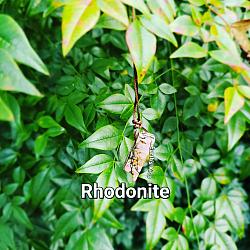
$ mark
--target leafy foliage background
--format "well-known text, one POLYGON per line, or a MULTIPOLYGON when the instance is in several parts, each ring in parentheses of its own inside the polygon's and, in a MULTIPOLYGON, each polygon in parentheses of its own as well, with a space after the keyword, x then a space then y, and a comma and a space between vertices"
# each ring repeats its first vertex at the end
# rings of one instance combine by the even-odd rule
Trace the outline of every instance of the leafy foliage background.
MULTIPOLYGON (((128 49, 125 38, 126 21, 133 22, 133 18, 114 20, 108 24, 117 30, 109 29, 101 22, 79 39, 72 49, 64 47, 65 58, 62 53, 61 10, 56 8, 64 5, 68 1, 2 1, 0 3, 0 12, 13 18, 23 29, 31 45, 46 66, 37 67, 11 54, 3 40, 3 29, 11 29, 5 23, 1 22, 0 39, 0 105, 1 120, 0 129, 0 158, 1 184, 0 205, 1 209, 0 232, 0 249, 184 249, 237 249, 248 249, 249 243, 249 184, 250 169, 249 128, 249 66, 245 53, 224 28, 225 23, 249 18, 249 4, 245 1, 210 1, 205 3, 197 0, 176 2, 176 16, 169 22, 174 23, 166 38, 157 32, 157 50, 154 58, 146 67, 143 60, 141 71, 144 75, 143 66, 147 68, 147 74, 141 77, 140 92, 140 104, 144 125, 158 138, 155 153, 156 161, 151 181, 160 185, 170 186, 172 194, 170 200, 118 200, 106 201, 80 200, 80 184, 97 182, 107 186, 116 186, 121 182, 130 183, 122 168, 133 139, 133 130, 131 123, 134 96, 133 87, 133 74, 130 54, 137 53, 133 46, 128 49), (31 85, 13 93, 4 87, 2 76, 6 74, 4 66, 6 52, 12 56, 25 76, 31 85), (92 139, 94 133, 98 138, 110 134, 107 140, 97 145, 92 139), (211 41, 204 39, 214 35, 211 41), (184 30, 178 31, 179 26, 184 30)), ((146 10, 141 9, 143 15, 137 12, 140 21, 154 33, 155 29, 146 17, 146 10)), ((146 175, 142 174, 138 185, 146 185, 146 175)), ((132 16, 131 7, 127 7, 128 14, 132 16)), ((151 44, 143 50, 153 50, 151 44)), ((136 27, 143 34, 141 26, 136 27)), ((122 1, 127 4, 132 1, 122 1)))

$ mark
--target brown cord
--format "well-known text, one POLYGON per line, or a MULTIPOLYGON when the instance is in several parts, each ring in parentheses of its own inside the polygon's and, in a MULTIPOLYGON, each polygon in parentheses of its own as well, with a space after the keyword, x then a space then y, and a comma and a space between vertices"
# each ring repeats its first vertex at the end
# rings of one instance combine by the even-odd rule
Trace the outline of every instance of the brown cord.
POLYGON ((134 64, 133 63, 134 77, 134 83, 135 99, 134 104, 133 119, 134 129, 140 128, 142 127, 142 123, 140 118, 139 103, 138 85, 138 77, 136 68, 134 64), (136 114, 137 112, 137 116, 136 118, 136 114))

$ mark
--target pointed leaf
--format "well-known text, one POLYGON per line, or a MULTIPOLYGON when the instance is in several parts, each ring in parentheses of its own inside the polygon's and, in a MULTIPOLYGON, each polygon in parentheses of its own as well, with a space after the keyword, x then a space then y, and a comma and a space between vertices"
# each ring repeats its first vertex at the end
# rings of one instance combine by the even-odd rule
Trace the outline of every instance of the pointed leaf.
POLYGON ((131 0, 120 0, 125 4, 135 8, 136 9, 137 9, 142 12, 142 13, 147 15, 151 13, 149 11, 147 7, 147 6, 144 1, 145 0, 135 0, 137 1, 131 0))
POLYGON ((139 21, 135 20, 129 27, 126 33, 126 38, 127 44, 138 73, 138 81, 141 82, 147 71, 152 61, 156 51, 156 39, 154 35, 148 31, 141 25, 139 21))
POLYGON ((126 7, 122 4, 120 0, 97 0, 98 5, 101 10, 108 15, 121 22, 122 23, 127 27, 129 23, 128 17, 127 14, 126 7))
MULTIPOLYGON (((44 74, 49 75, 48 70, 39 57, 30 45, 23 31, 20 27, 15 21, 15 20, 8 15, 0 14, 0 48, 3 48, 7 52, 17 61, 31 67, 44 74)), ((1 59, 1 54, 0 57, 1 59)))
POLYGON ((84 141, 80 144, 80 147, 94 148, 97 149, 106 150, 110 150, 114 149, 118 146, 120 139, 120 135, 119 130, 111 125, 107 125, 103 127, 102 127, 95 132, 84 141))
POLYGON ((144 26, 146 28, 159 37, 163 38, 167 40, 173 44, 173 45, 177 46, 177 42, 172 32, 169 28, 169 27, 162 19, 155 15, 151 15, 147 17, 143 16, 140 19, 140 20, 144 26))
POLYGON ((10 109, 6 104, 0 96, 0 120, 7 121, 13 121, 14 119, 14 117, 10 109))
POLYGON ((0 88, 1 90, 12 91, 16 91, 32 95, 38 96, 42 96, 40 92, 27 80, 18 67, 18 66, 12 58, 7 52, 2 49, 0 49, 0 88))
MULTIPOLYGON (((98 183, 98 187, 103 187, 101 188, 109 187, 113 188, 117 187, 117 183, 115 173, 113 166, 110 166, 100 174, 96 182, 98 183)), ((104 197, 103 199, 95 199, 94 202, 94 219, 96 220, 102 216, 102 215, 110 205, 112 203, 113 199, 109 199, 104 197)))
POLYGON ((112 166, 114 162, 113 158, 111 156, 103 154, 98 154, 100 155, 97 155, 92 158, 79 168, 76 171, 76 173, 89 173, 96 174, 100 173, 107 168, 112 166))
POLYGON ((244 97, 243 97, 240 95, 235 87, 229 87, 225 90, 224 94, 225 108, 225 115, 224 122, 227 123, 232 117, 232 116, 242 108, 244 104, 244 97))
POLYGON ((94 27, 98 20, 100 15, 100 11, 96 3, 96 0, 88 0, 84 1, 74 0, 67 4, 64 8, 62 16, 62 32, 63 40, 62 44, 63 48, 63 55, 66 56, 73 46, 77 40, 94 27))
POLYGON ((246 124, 245 120, 243 116, 239 114, 235 114, 230 120, 227 125, 228 135, 228 151, 230 151, 243 135, 246 129, 246 124))
POLYGON ((183 15, 176 18, 170 25, 170 29, 174 32, 178 34, 189 36, 193 36, 197 34, 199 31, 199 27, 195 25, 195 24, 191 18, 191 17, 187 15, 183 15))
POLYGON ((166 221, 164 216, 160 208, 160 200, 157 200, 155 204, 151 209, 147 216, 146 225, 146 237, 147 241, 146 248, 148 250, 153 249, 158 242, 166 225, 166 221))
POLYGON ((195 58, 199 58, 206 57, 207 55, 207 51, 199 45, 195 43, 191 42, 187 42, 179 48, 172 54, 171 54, 170 58, 178 58, 182 57, 195 58))

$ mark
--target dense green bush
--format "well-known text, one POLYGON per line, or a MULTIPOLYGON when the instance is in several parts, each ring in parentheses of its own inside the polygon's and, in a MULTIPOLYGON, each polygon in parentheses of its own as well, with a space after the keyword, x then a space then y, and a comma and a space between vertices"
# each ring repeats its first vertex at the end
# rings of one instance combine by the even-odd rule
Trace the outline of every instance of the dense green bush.
POLYGON ((187 1, 135 0, 100 0, 96 1, 44 0, 0 0, 0 169, 1 175, 0 214, 0 249, 82 249, 106 250, 115 249, 125 249, 228 250, 249 248, 249 207, 250 149, 249 145, 250 97, 249 43, 247 30, 250 26, 249 1, 239 0, 191 0, 187 1), (155 199, 141 200, 125 199, 101 200, 81 199, 81 183, 98 183, 103 186, 117 187, 122 181, 131 186, 130 175, 124 172, 123 165, 133 143, 132 115, 134 102, 133 75, 133 60, 139 75, 140 106, 143 125, 156 136, 155 162, 152 177, 148 179, 145 171, 135 184, 140 186, 150 182, 171 188, 170 199, 155 199))

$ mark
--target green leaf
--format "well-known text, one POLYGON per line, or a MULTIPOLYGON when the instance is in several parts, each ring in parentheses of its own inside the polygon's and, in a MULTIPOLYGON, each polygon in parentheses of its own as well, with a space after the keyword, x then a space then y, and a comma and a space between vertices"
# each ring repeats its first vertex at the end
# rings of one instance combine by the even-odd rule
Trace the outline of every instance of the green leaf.
POLYGON ((79 211, 75 210, 72 211, 68 212, 67 212, 62 215, 57 221, 55 226, 55 230, 54 232, 52 241, 54 242, 64 237, 69 235, 81 224, 80 215, 79 211))
POLYGON ((0 230, 1 234, 0 243, 0 249, 16 249, 15 245, 14 236, 12 229, 7 225, 2 222, 0 222, 0 230))
POLYGON ((65 116, 67 123, 74 127, 83 133, 87 133, 87 129, 83 120, 83 116, 81 110, 77 105, 73 104, 68 104, 66 107, 65 112, 65 116))
POLYGON ((134 142, 130 139, 126 137, 123 137, 123 139, 120 146, 119 150, 119 154, 120 160, 124 163, 127 158, 130 151, 132 147, 134 142))
POLYGON ((144 1, 145 0, 135 0, 137 1, 131 0, 120 0, 125 4, 135 8, 136 9, 137 9, 142 12, 142 13, 146 15, 150 14, 150 13, 147 6, 144 1))
POLYGON ((36 175, 36 176, 32 178, 31 182, 30 191, 31 199, 31 203, 33 207, 37 207, 43 200, 49 192, 51 187, 50 186, 49 169, 46 169, 44 170, 36 175))
POLYGON ((232 178, 229 171, 224 167, 223 167, 216 169, 216 170, 214 174, 214 177, 217 182, 224 185, 229 184, 231 182, 232 178))
POLYGON ((179 234, 177 238, 175 240, 171 241, 162 247, 162 250, 189 250, 189 247, 188 242, 185 237, 179 234))
POLYGON ((142 199, 138 200, 136 204, 131 208, 131 211, 140 211, 149 212, 156 204, 157 200, 155 199, 142 199))
POLYGON ((126 96, 125 96, 121 94, 115 94, 108 97, 99 104, 98 106, 101 108, 111 112, 115 114, 121 114, 123 111, 124 110, 130 106, 128 105, 133 105, 126 96))
POLYGON ((76 171, 76 173, 87 173, 98 174, 100 173, 107 168, 113 166, 114 161, 112 157, 108 155, 102 154, 98 154, 100 155, 97 155, 92 158, 79 168, 76 171))
POLYGON ((77 0, 73 0, 68 3, 64 8, 62 16, 62 32, 63 40, 62 44, 63 54, 65 57, 74 45, 77 40, 94 27, 98 20, 100 15, 100 11, 97 5, 96 0, 81 1, 77 0))
MULTIPOLYGON (((117 183, 115 173, 113 166, 111 166, 107 168, 98 176, 96 183, 98 183, 98 187, 103 187, 101 188, 109 187, 113 188, 117 187, 117 183)), ((95 199, 94 202, 94 220, 96 220, 101 217, 104 212, 108 209, 111 204, 113 200, 113 199, 104 198, 102 199, 95 199)))
POLYGON ((150 211, 147 216, 146 225, 146 241, 147 239, 146 248, 148 250, 153 249, 158 242, 166 225, 166 221, 164 216, 161 210, 160 205, 160 200, 156 200, 155 204, 150 211))
MULTIPOLYGON (((4 50, 0 48, 0 73, 1 71, 0 77, 1 79, 0 84, 0 88, 1 90, 10 91, 16 91, 32 95, 39 96, 41 97, 42 95, 25 77, 22 73, 18 67, 18 66, 12 58, 9 53, 8 53, 4 50)), ((1 14, 0 17, 1 19, 1 14)))
POLYGON ((146 28, 157 36, 167 40, 177 47, 177 42, 174 35, 173 34, 169 27, 159 16, 155 15, 150 15, 148 16, 142 16, 140 19, 140 20, 144 26, 146 28))
POLYGON ((165 230, 164 230, 161 236, 162 238, 168 240, 168 241, 172 241, 176 239, 178 236, 178 234, 175 228, 171 227, 169 227, 165 230))
POLYGON ((243 107, 244 103, 244 97, 239 94, 236 88, 237 87, 229 87, 225 90, 224 94, 225 108, 225 115, 224 122, 227 123, 233 116, 236 112, 237 112, 243 107))
POLYGON ((173 53, 170 56, 170 58, 180 58, 184 57, 191 58, 199 58, 206 57, 207 55, 207 51, 199 45, 193 42, 187 42, 179 48, 173 53))
POLYGON ((236 86, 240 94, 249 99, 250 99, 250 87, 249 86, 241 85, 240 86, 236 86))
POLYGON ((169 161, 171 156, 172 156, 173 151, 173 147, 172 144, 168 143, 167 145, 161 145, 156 148, 154 152, 154 156, 158 159, 162 161, 169 161))
POLYGON ((80 147, 94 148, 97 149, 106 150, 110 150, 114 149, 118 146, 120 139, 120 133, 118 129, 111 125, 107 125, 103 127, 102 127, 95 132, 84 141, 80 144, 80 147))
POLYGON ((117 30, 126 30, 126 26, 125 26, 120 22, 104 13, 105 14, 102 14, 98 21, 98 22, 95 27, 97 28, 101 28, 117 30))
POLYGON ((177 92, 177 90, 171 85, 167 83, 164 83, 160 85, 159 88, 161 91, 163 93, 167 95, 169 95, 177 92))
POLYGON ((226 218, 228 222, 232 229, 236 230, 236 233, 237 231, 239 237, 242 237, 244 233, 244 219, 241 207, 232 197, 225 194, 216 199, 216 218, 226 218))
POLYGON ((211 198, 215 197, 217 189, 216 185, 216 181, 211 177, 206 177, 208 178, 203 179, 201 185, 201 193, 204 198, 209 199, 213 199, 211 198))
POLYGON ((168 23, 172 22, 176 13, 176 9, 175 4, 173 0, 166 1, 162 0, 147 0, 147 4, 152 12, 156 15, 161 17, 166 23, 168 23))
POLYGON ((0 98, 0 120, 7 121, 13 121, 14 119, 14 117, 10 109, 5 103, 1 97, 0 98))
POLYGON ((25 210, 22 208, 18 206, 12 206, 12 210, 13 216, 17 222, 23 225, 29 229, 31 230, 33 227, 33 226, 25 210))
POLYGON ((125 25, 127 27, 129 23, 126 8, 119 0, 97 0, 98 5, 101 10, 108 15, 119 21, 125 25))
POLYGON ((208 246, 213 246, 217 245, 221 250, 237 250, 237 248, 234 242, 231 237, 224 233, 219 231, 216 229, 212 227, 210 227, 205 231, 204 238, 205 244, 208 246))
POLYGON ((141 82, 145 75, 152 61, 156 51, 156 39, 154 35, 148 31, 142 26, 138 20, 135 20, 129 27, 126 33, 126 40, 129 50, 138 73, 138 81, 141 82))
MULTIPOLYGON (((17 61, 24 64, 29 66, 44 74, 49 75, 48 70, 39 57, 30 45, 23 31, 20 27, 15 21, 14 19, 9 16, 4 14, 0 14, 0 48, 3 48, 7 52, 17 61)), ((6 59, 3 58, 4 55, 0 54, 0 58, 5 61, 6 59)), ((11 74, 14 74, 13 70, 11 74)))
POLYGON ((159 114, 155 109, 151 108, 149 108, 145 109, 142 113, 142 115, 148 120, 154 120, 160 118, 159 115, 159 114))
POLYGON ((230 151, 243 135, 246 129, 246 125, 245 118, 240 114, 235 114, 230 120, 227 125, 228 137, 228 151, 230 151))
POLYGON ((48 139, 48 137, 45 132, 44 134, 40 135, 36 138, 34 147, 36 158, 39 158, 43 153, 44 152, 47 145, 48 139))
POLYGON ((43 116, 39 118, 38 121, 37 120, 39 126, 43 128, 59 127, 61 127, 52 117, 48 116, 43 116))
POLYGON ((199 31, 199 27, 195 25, 195 24, 190 16, 187 15, 183 15, 178 17, 170 24, 170 29, 174 32, 178 34, 189 36, 195 36, 199 31))

